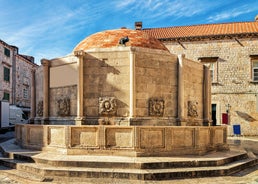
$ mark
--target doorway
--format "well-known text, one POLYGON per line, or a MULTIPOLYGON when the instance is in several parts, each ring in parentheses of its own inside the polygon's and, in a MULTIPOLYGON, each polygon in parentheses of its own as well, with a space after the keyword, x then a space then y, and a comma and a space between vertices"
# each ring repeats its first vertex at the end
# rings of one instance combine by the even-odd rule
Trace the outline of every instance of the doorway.
POLYGON ((216 104, 212 104, 212 126, 216 126, 217 124, 216 114, 216 110, 217 106, 216 108, 217 105, 216 104))

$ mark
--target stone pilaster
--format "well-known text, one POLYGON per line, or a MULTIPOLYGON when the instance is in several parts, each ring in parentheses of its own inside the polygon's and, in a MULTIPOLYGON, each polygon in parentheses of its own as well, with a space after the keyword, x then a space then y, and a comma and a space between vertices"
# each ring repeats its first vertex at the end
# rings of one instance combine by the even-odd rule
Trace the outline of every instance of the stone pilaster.
POLYGON ((32 121, 36 115, 36 98, 35 83, 35 69, 32 69, 31 72, 31 110, 30 117, 32 121))
POLYGON ((135 112, 135 55, 134 50, 131 50, 130 55, 130 114, 130 118, 133 118, 135 115, 134 110, 135 112))
POLYGON ((50 61, 46 59, 42 59, 41 62, 41 63, 43 66, 43 122, 44 120, 43 124, 47 124, 47 123, 49 116, 49 73, 50 75, 49 69, 50 61))
POLYGON ((178 121, 178 125, 186 125, 185 119, 184 117, 185 111, 184 113, 185 108, 184 103, 184 75, 183 58, 186 57, 182 54, 183 55, 178 55, 178 121))
POLYGON ((75 51, 74 54, 77 58, 78 57, 77 67, 78 73, 77 92, 77 116, 75 120, 77 126, 78 125, 82 125, 85 119, 85 116, 83 114, 83 105, 84 107, 83 100, 84 100, 83 97, 84 90, 83 85, 84 81, 83 74, 83 70, 84 66, 83 65, 83 61, 85 54, 85 52, 83 51, 75 51))
POLYGON ((206 125, 210 125, 211 121, 211 80, 209 66, 204 65, 204 69, 203 86, 203 118, 204 120, 203 125, 208 126, 206 125))

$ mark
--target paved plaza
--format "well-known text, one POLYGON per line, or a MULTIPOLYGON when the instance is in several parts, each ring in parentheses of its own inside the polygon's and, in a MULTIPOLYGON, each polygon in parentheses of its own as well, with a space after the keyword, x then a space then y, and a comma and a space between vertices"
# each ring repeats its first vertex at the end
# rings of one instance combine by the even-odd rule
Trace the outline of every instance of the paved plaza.
MULTIPOLYGON (((216 177, 201 178, 187 179, 181 179, 165 181, 143 181, 127 180, 115 179, 117 180, 111 179, 94 179, 90 178, 87 182, 76 182, 79 183, 91 184, 89 183, 98 184, 258 184, 258 164, 257 166, 249 169, 244 170, 240 172, 230 176, 216 177)), ((258 137, 229 137, 227 142, 231 145, 239 146, 243 147, 248 150, 258 153, 258 137)), ((0 184, 24 184, 31 183, 30 179, 29 181, 30 176, 27 176, 28 179, 24 179, 18 178, 14 175, 15 171, 4 167, 0 165, 0 184)), ((48 181, 36 182, 41 183, 61 184, 62 183, 48 181)), ((66 183, 72 183, 67 181, 66 183)))

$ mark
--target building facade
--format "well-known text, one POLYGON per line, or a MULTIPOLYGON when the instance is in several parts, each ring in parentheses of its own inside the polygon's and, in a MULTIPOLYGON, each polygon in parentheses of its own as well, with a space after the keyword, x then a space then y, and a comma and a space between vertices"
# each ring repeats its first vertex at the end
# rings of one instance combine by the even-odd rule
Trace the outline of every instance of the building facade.
POLYGON ((34 72, 38 66, 38 65, 34 63, 34 59, 32 56, 28 56, 19 54, 18 47, 10 45, 0 39, 0 100, 4 100, 9 101, 11 105, 15 105, 21 107, 25 113, 25 114, 30 115, 31 97, 31 89, 33 82, 33 78, 34 72))
POLYGON ((164 43, 171 53, 180 54, 185 54, 185 57, 210 66, 210 70, 212 82, 212 87, 211 91, 212 97, 212 113, 213 125, 220 125, 224 124, 228 125, 229 134, 239 133, 243 135, 258 135, 258 39, 258 22, 256 16, 256 20, 252 22, 241 22, 217 24, 212 24, 185 26, 147 29, 142 29, 140 22, 136 23, 136 29, 139 29, 160 40, 164 43), (240 125, 240 132, 233 129, 240 125))

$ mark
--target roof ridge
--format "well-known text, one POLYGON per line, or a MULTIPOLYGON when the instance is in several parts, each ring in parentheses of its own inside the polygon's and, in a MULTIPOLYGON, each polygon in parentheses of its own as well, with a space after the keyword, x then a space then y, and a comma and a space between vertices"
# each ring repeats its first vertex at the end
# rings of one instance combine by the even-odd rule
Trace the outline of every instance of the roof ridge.
POLYGON ((141 30, 145 30, 158 29, 166 29, 175 28, 190 27, 204 26, 219 25, 233 24, 246 23, 258 23, 258 22, 254 21, 241 21, 243 22, 239 21, 241 22, 227 22, 219 23, 215 23, 207 24, 209 23, 203 24, 198 24, 190 25, 174 26, 163 27, 153 28, 144 28, 141 30))

